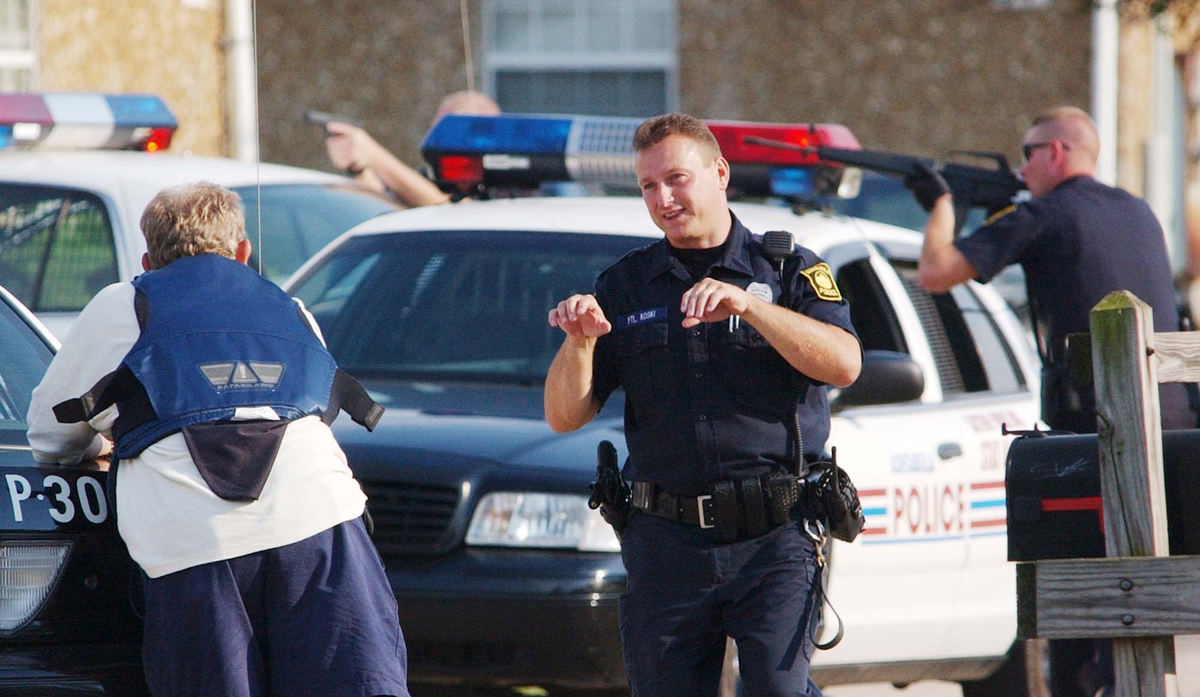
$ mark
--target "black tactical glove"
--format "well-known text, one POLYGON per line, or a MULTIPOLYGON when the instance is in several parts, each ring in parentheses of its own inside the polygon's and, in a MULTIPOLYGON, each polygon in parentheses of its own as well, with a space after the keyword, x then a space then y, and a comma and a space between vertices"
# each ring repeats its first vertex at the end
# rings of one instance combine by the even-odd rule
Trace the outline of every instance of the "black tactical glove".
POLYGON ((941 175, 923 163, 916 163, 917 172, 906 176, 904 180, 905 186, 912 191, 917 201, 927 212, 932 210, 937 200, 944 194, 950 191, 946 182, 941 175))

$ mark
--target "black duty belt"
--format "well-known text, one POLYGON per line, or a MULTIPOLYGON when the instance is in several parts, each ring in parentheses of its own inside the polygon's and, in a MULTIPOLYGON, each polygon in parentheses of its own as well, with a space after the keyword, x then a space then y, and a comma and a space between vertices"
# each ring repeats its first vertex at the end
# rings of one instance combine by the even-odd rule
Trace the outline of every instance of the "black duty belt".
POLYGON ((654 482, 636 481, 632 483, 631 503, 635 509, 665 519, 706 529, 716 528, 721 540, 732 541, 754 538, 790 521, 800 495, 801 482, 791 474, 777 473, 764 478, 750 478, 738 480, 724 480, 713 485, 711 493, 688 496, 675 495, 664 491, 654 482))

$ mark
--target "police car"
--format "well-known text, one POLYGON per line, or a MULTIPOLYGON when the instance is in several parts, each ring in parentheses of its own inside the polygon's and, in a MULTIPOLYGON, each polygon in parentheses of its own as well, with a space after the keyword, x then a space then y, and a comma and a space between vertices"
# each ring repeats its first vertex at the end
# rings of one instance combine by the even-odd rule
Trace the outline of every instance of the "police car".
MULTIPOLYGON (((625 253, 662 237, 637 196, 564 197, 516 196, 411 210, 374 218, 345 234, 304 265, 284 286, 312 309, 339 364, 360 379, 388 411, 373 434, 334 425, 352 466, 369 495, 376 540, 399 602, 414 683, 544 687, 552 694, 623 694, 624 678, 615 611, 625 580, 616 538, 586 502, 600 440, 612 441, 624 456, 621 393, 614 394, 594 421, 577 432, 557 436, 542 420, 542 379, 563 337, 545 318, 557 300, 592 289, 596 274, 625 253)), ((852 189, 853 173, 798 151, 745 143, 747 134, 804 146, 818 142, 856 148, 852 133, 836 125, 795 126, 708 121, 732 167, 731 190, 784 197, 795 206, 734 201, 730 208, 752 231, 787 230, 831 264, 866 352, 862 375, 852 387, 831 391, 833 422, 829 442, 858 487, 868 525, 855 543, 833 543, 827 593, 846 628, 842 643, 814 658, 814 677, 822 684, 940 679, 960 682, 968 696, 1026 694, 1024 646, 1015 640, 1015 568, 1006 561, 1004 469, 1008 429, 1034 427, 1038 411, 1038 365, 1020 323, 993 289, 972 283, 932 296, 917 284, 918 232, 802 205, 818 196, 852 189)), ((446 116, 422 146, 438 181, 458 192, 510 191, 564 178, 587 188, 599 183, 634 184, 631 138, 637 119, 511 116, 446 116)))
POLYGON ((141 626, 130 603, 130 579, 134 566, 117 534, 112 505, 105 493, 108 471, 105 463, 86 462, 76 466, 52 466, 35 464, 26 439, 25 417, 32 391, 45 371, 58 344, 12 294, 0 286, 0 654, 0 694, 17 696, 92 695, 147 695, 141 668, 141 626))
POLYGON ((0 249, 0 279, 61 338, 80 309, 104 286, 140 274, 144 242, 138 222, 146 205, 161 188, 205 179, 239 192, 246 206, 247 234, 260 253, 251 263, 273 281, 282 281, 313 253, 346 229, 370 217, 399 209, 397 205, 337 175, 297 168, 219 158, 166 154, 178 122, 162 101, 156 96, 79 93, 0 93, 0 249))

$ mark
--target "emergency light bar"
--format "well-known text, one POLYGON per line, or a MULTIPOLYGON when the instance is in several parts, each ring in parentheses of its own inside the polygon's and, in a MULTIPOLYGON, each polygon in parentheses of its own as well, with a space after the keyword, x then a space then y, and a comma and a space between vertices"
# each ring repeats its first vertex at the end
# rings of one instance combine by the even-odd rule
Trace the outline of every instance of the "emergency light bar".
POLYGON ((167 148, 178 125, 176 119, 159 97, 151 95, 109 95, 93 93, 0 93, 0 148, 14 147, 48 149, 128 149, 152 152, 167 148))
MULTIPOLYGON (((434 178, 444 190, 466 193, 485 187, 536 187, 545 182, 567 181, 636 188, 632 139, 640 118, 531 115, 446 115, 437 122, 420 147, 434 178)), ((847 128, 832 124, 795 125, 725 121, 706 121, 731 166, 731 188, 746 195, 797 198, 836 194, 843 168, 820 160, 812 153, 744 142, 746 136, 756 136, 805 148, 818 145, 860 150, 859 142, 847 128)))

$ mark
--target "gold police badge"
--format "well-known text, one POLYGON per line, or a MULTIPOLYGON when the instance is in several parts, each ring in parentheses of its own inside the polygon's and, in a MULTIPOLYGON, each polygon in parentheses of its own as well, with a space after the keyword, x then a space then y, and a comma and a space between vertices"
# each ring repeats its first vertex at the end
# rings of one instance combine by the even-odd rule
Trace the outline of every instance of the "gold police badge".
POLYGON ((808 280, 814 291, 820 299, 831 301, 842 301, 842 296, 837 286, 830 268, 827 263, 822 262, 800 271, 808 280))

